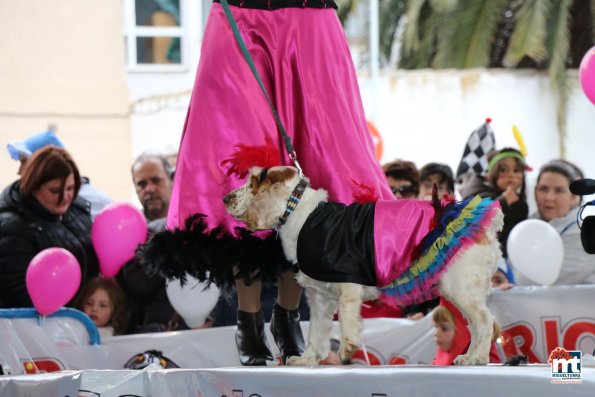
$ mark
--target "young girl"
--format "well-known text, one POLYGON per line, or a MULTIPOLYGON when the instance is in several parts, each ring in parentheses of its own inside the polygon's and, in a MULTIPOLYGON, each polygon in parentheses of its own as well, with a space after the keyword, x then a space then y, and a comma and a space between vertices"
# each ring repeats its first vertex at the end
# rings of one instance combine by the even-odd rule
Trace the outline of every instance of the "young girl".
POLYGON ((510 147, 506 147, 498 151, 494 151, 488 155, 489 164, 486 178, 476 175, 466 179, 460 189, 463 199, 478 194, 482 197, 490 197, 499 201, 504 215, 504 226, 499 236, 503 257, 507 258, 506 242, 513 227, 528 217, 528 207, 526 196, 525 170, 529 169, 522 154, 519 150, 510 147))
MULTIPOLYGON (((450 302, 441 297, 440 304, 434 310, 432 316, 435 328, 435 338, 437 345, 437 353, 431 365, 452 365, 456 357, 466 352, 470 344, 471 337, 465 320, 459 310, 454 307, 450 302)), ((496 347, 495 343, 500 334, 500 328, 496 321, 493 322, 493 330, 492 343, 490 351, 490 363, 502 363, 502 361, 496 347)))
POLYGON ((126 312, 125 296, 121 287, 115 279, 100 277, 95 277, 87 282, 83 287, 78 297, 76 307, 90 317, 98 328, 101 338, 124 334, 128 323, 126 312))

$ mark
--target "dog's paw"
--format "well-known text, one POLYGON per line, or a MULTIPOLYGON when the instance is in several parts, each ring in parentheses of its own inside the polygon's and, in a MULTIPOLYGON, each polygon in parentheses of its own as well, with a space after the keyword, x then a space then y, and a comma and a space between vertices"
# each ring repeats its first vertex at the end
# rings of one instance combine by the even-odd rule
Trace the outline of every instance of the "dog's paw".
POLYGON ((341 342, 341 343, 339 351, 339 357, 342 363, 350 362, 351 358, 353 354, 357 349, 358 345, 351 342, 347 340, 345 340, 341 342))
POLYGON ((319 363, 318 362, 315 358, 311 357, 303 356, 292 356, 287 359, 286 364, 288 366, 311 366, 316 365, 319 363))
POLYGON ((460 355, 454 360, 454 364, 460 366, 465 366, 486 365, 489 361, 489 357, 483 358, 477 355, 470 355, 464 354, 466 355, 460 355))

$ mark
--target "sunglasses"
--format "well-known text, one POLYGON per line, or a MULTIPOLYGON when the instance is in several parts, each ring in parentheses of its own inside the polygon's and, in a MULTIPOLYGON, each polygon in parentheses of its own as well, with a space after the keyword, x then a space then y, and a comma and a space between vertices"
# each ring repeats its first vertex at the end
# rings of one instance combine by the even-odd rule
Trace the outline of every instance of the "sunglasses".
POLYGON ((416 188, 412 185, 402 185, 404 186, 396 187, 391 187, 391 190, 396 196, 397 192, 400 196, 405 197, 410 197, 417 196, 418 192, 416 188))

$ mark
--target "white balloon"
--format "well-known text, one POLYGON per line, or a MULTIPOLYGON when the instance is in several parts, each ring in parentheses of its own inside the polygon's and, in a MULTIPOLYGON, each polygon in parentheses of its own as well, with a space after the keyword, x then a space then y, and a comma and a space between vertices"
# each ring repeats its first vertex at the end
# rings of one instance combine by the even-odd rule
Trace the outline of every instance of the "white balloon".
POLYGON ((536 219, 528 219, 516 225, 510 232, 507 243, 507 250, 510 262, 522 275, 534 282, 541 285, 552 285, 558 277, 563 262, 564 252, 562 240, 555 228, 545 221, 536 219))
POLYGON ((174 309, 179 313, 189 327, 195 327, 203 325, 207 317, 216 305, 220 295, 219 289, 214 285, 207 287, 206 283, 199 282, 196 278, 187 275, 186 283, 182 286, 180 280, 171 280, 167 282, 166 291, 169 300, 174 309))

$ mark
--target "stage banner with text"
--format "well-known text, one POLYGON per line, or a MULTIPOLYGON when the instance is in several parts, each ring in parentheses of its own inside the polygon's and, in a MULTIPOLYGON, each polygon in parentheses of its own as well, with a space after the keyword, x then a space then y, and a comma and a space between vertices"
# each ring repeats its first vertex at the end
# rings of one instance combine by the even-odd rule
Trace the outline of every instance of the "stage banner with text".
MULTIPOLYGON (((214 368, 240 365, 235 344, 235 327, 228 327, 172 332, 120 336, 104 339, 100 346, 90 346, 87 330, 73 318, 48 318, 43 321, 32 319, 0 319, 0 364, 5 374, 40 373, 68 369, 122 369, 131 358, 148 350, 158 350, 181 368, 214 368)), ((550 351, 559 346, 571 350, 580 350, 585 354, 592 354, 595 348, 595 312, 591 304, 595 301, 595 285, 579 286, 533 287, 516 287, 508 291, 495 291, 489 298, 488 305, 502 328, 501 355, 508 358, 518 355, 526 355, 530 362, 546 363, 550 351)), ((354 353, 354 364, 370 365, 430 364, 436 349, 433 323, 429 315, 419 321, 385 318, 364 320, 361 348, 354 353)), ((335 322, 331 336, 340 340, 339 327, 335 322)), ((267 335, 274 353, 278 353, 266 326, 267 335)), ((308 322, 302 322, 304 334, 308 334, 308 322)))

